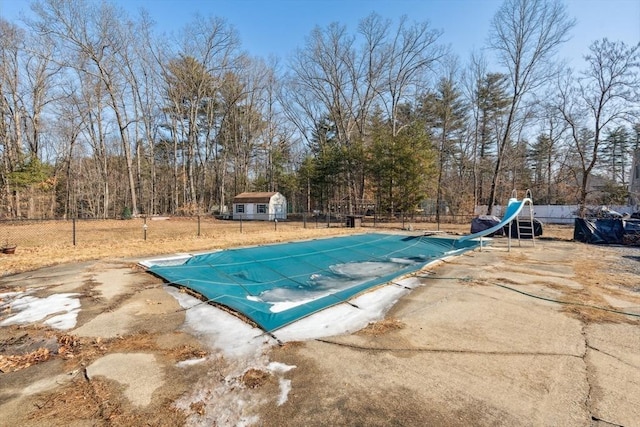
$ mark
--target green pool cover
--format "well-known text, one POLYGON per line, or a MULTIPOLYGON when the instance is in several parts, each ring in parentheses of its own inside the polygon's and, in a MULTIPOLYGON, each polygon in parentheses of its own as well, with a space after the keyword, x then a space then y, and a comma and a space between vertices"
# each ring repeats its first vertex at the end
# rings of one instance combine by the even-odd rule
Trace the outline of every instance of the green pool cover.
POLYGON ((165 265, 160 261, 149 266, 149 271, 163 278, 172 285, 184 286, 202 295, 209 301, 223 305, 243 314, 266 331, 270 332, 323 309, 345 301, 367 289, 386 283, 399 276, 416 271, 434 260, 476 247, 479 243, 475 241, 460 241, 449 238, 372 233, 351 236, 227 250, 193 256, 178 265, 165 265))

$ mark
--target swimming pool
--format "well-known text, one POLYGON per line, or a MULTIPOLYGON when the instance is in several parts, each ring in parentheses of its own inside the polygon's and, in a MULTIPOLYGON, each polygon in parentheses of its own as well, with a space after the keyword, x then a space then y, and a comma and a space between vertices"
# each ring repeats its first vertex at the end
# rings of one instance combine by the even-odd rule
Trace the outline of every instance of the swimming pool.
POLYGON ((479 244, 475 241, 462 241, 452 238, 440 237, 410 236, 398 234, 370 233, 348 236, 226 250, 180 258, 153 261, 146 264, 150 272, 161 277, 171 285, 183 286, 200 294, 208 301, 225 306, 242 314, 266 331, 271 332, 318 311, 343 302, 366 290, 386 283, 400 276, 417 271, 430 262, 474 248, 479 244))

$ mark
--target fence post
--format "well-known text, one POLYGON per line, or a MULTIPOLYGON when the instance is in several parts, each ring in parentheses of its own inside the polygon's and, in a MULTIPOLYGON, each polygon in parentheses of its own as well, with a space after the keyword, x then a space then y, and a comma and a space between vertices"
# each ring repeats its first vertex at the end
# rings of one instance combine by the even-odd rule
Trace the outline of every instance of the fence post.
POLYGON ((147 222, 147 218, 148 217, 144 216, 143 221, 143 237, 145 242, 147 239, 147 227, 148 229, 147 222))
POLYGON ((243 231, 243 223, 242 216, 243 216, 241 213, 240 218, 240 233, 244 232, 243 231))
POLYGON ((307 229, 307 213, 305 212, 303 212, 303 228, 307 229))
POLYGON ((197 236, 200 237, 201 235, 201 218, 199 214, 197 217, 197 236))
POLYGON ((72 236, 73 246, 76 246, 76 218, 73 218, 72 221, 72 236))

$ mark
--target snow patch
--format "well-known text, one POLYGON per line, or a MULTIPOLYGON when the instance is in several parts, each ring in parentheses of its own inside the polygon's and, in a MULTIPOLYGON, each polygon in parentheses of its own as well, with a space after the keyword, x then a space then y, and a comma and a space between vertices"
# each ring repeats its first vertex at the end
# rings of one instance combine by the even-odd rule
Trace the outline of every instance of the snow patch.
POLYGON ((291 390, 291 380, 282 378, 280 378, 279 381, 280 390, 280 394, 277 402, 277 406, 280 406, 284 404, 288 399, 288 395, 291 390))
POLYGON ((153 266, 175 266, 182 265, 193 256, 190 254, 177 254, 173 256, 154 259, 150 259, 141 261, 138 264, 145 268, 149 268, 153 266))
POLYGON ((283 363, 277 362, 270 362, 267 368, 270 372, 275 373, 285 373, 291 370, 296 368, 298 366, 292 365, 287 365, 283 363))
POLYGON ((75 327, 80 307, 80 302, 79 298, 73 298, 81 294, 75 293, 63 293, 59 294, 54 294, 44 298, 40 298, 28 295, 20 295, 3 305, 3 308, 8 305, 10 311, 17 311, 18 313, 0 322, 0 326, 15 324, 33 323, 41 321, 45 319, 44 324, 56 329, 65 330, 75 327))
POLYGON ((176 365, 177 367, 182 368, 198 364, 206 361, 208 357, 201 357, 203 358, 190 359, 178 362, 176 365))
POLYGON ((71 329, 75 327, 77 322, 77 316, 80 310, 76 309, 63 314, 57 315, 47 319, 44 323, 49 326, 55 329, 62 330, 67 330, 71 329))
MULTIPOLYGON (((312 297, 295 301, 288 301, 273 303, 270 309, 271 312, 276 313, 282 312, 288 310, 297 306, 305 304, 314 301, 314 300, 325 296, 331 294, 330 292, 327 293, 317 294, 312 297)), ((272 292, 272 298, 275 294, 275 292, 272 292)))
POLYGON ((272 345, 276 342, 268 335, 264 334, 262 330, 255 328, 238 318, 209 304, 204 303, 197 299, 172 287, 166 287, 167 292, 178 300, 179 304, 186 309, 185 327, 203 339, 209 347, 222 351, 225 356, 235 358, 247 358, 259 353, 261 348, 266 345, 272 345))
MULTIPOLYGON (((288 399, 288 395, 291 390, 291 380, 280 377, 279 382, 280 393, 277 402, 277 406, 280 406, 285 403, 288 399)), ((267 367, 267 370, 274 374, 283 374, 297 367, 294 365, 287 365, 283 363, 277 362, 270 362, 267 367)))

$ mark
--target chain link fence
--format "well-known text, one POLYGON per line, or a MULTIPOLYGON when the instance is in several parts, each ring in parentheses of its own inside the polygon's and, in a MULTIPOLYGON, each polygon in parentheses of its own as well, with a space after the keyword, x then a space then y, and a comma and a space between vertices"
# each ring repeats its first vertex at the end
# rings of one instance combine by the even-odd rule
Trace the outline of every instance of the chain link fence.
POLYGON ((33 247, 47 245, 77 245, 88 243, 96 245, 103 244, 113 244, 118 242, 174 240, 197 237, 213 237, 228 233, 252 233, 286 229, 302 226, 294 222, 270 222, 218 220, 213 217, 144 217, 121 220, 70 219, 66 220, 0 220, 0 247, 33 247))
MULTIPOLYGON (((0 248, 51 246, 49 245, 113 244, 118 242, 175 240, 199 237, 213 238, 230 233, 263 233, 276 231, 290 231, 303 228, 354 227, 392 229, 434 229, 438 227, 433 216, 397 214, 378 216, 291 214, 287 220, 270 221, 221 219, 210 216, 178 217, 159 216, 101 220, 93 219, 0 220, 0 248)), ((469 215, 459 216, 448 216, 440 217, 441 224, 469 224, 473 216, 469 215)))

